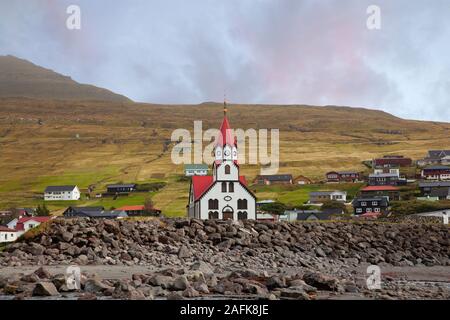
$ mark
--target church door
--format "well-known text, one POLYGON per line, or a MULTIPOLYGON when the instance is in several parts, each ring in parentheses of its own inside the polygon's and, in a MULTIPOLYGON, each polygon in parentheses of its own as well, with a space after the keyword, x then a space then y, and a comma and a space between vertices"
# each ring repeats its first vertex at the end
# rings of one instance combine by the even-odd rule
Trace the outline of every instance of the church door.
POLYGON ((222 212, 223 216, 223 220, 234 220, 234 212, 232 207, 228 206, 226 206, 223 210, 222 212))

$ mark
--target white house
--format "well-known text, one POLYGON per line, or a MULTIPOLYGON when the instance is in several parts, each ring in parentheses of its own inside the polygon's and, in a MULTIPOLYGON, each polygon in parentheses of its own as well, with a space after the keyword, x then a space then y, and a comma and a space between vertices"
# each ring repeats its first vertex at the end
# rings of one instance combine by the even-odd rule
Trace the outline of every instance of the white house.
POLYGON ((204 164, 186 164, 184 168, 185 172, 185 176, 192 176, 197 175, 206 176, 208 173, 208 165, 204 164))
POLYGON ((48 221, 55 217, 52 216, 38 216, 34 217, 26 217, 16 218, 12 220, 7 224, 7 228, 16 232, 16 238, 20 237, 23 234, 29 230, 40 225, 40 224, 48 221))
POLYGON ((204 219, 230 219, 235 220, 252 219, 256 219, 256 196, 248 189, 245 177, 239 175, 239 170, 237 140, 233 135, 226 114, 226 107, 224 103, 224 116, 217 142, 214 148, 214 155, 215 159, 212 168, 212 175, 202 176, 193 176, 191 181, 187 211, 189 217, 204 219))
POLYGON ((49 186, 45 189, 44 196, 44 200, 48 201, 63 200, 79 200, 80 198, 80 191, 76 185, 67 185, 65 186, 49 186))
POLYGON ((388 174, 395 174, 399 179, 400 177, 400 169, 398 168, 393 168, 388 167, 384 168, 375 168, 373 173, 376 175, 387 173, 388 174))
POLYGON ((18 239, 17 231, 4 226, 0 226, 0 243, 11 242, 12 242, 18 239))
POLYGON ((347 200, 347 193, 348 192, 344 191, 334 190, 336 191, 320 191, 310 192, 310 198, 309 202, 313 204, 323 203, 324 202, 329 201, 333 201, 346 202, 347 200))

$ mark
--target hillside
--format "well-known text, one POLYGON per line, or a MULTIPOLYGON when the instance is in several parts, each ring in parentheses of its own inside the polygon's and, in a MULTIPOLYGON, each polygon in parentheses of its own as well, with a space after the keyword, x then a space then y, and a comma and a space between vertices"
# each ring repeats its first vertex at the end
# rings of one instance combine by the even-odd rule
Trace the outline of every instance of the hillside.
MULTIPOLYGON (((47 184, 78 184, 84 191, 92 183, 100 191, 108 183, 166 181, 167 185, 162 191, 151 194, 156 205, 171 215, 182 215, 187 202, 188 182, 178 180, 183 173, 183 165, 173 165, 170 156, 173 144, 168 146, 173 129, 184 128, 193 131, 193 120, 203 120, 203 129, 218 128, 222 118, 222 105, 215 103, 206 103, 199 105, 158 105, 152 104, 61 101, 22 99, 0 99, 0 207, 37 205, 42 202, 38 198, 47 184)), ((233 128, 278 128, 280 132, 280 173, 302 174, 315 179, 323 179, 324 173, 331 170, 367 169, 360 161, 387 154, 403 154, 417 159, 424 156, 428 149, 450 147, 450 123, 442 123, 404 120, 380 111, 343 107, 244 105, 229 105, 229 118, 233 128)), ((258 192, 257 196, 261 199, 269 197, 280 198, 289 203, 298 203, 309 191, 304 187, 296 187, 292 190, 269 189, 258 192)), ((142 203, 147 195, 139 194, 131 198, 111 199, 94 199, 77 202, 91 205, 100 204, 107 207, 142 203)), ((242 165, 242 171, 250 182, 259 172, 259 166, 242 165)), ((50 203, 52 209, 62 208, 69 203, 50 203)))
POLYGON ((69 77, 57 73, 51 70, 40 67, 26 60, 20 59, 9 55, 7 56, 0 56, 0 97, 23 97, 45 99, 84 100, 88 100, 118 102, 131 102, 128 98, 105 89, 89 85, 77 83, 69 77))

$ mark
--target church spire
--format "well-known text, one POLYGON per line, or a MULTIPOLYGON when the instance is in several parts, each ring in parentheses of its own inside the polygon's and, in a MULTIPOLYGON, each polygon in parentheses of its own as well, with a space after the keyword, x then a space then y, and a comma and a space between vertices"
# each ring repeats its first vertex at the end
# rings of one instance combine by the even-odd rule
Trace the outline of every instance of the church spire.
POLYGON ((226 95, 224 93, 224 98, 223 107, 224 117, 226 117, 227 109, 226 95))

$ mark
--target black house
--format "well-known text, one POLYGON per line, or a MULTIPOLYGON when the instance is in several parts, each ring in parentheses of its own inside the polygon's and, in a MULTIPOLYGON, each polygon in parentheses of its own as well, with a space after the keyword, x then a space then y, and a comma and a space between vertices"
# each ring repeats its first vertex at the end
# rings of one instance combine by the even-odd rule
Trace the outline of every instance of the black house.
POLYGON ((422 181, 424 182, 419 182, 419 187, 421 194, 422 197, 437 197, 441 200, 447 199, 450 195, 450 181, 422 181))
POLYGON ((117 193, 128 193, 134 191, 136 188, 136 184, 112 184, 107 186, 107 192, 116 194, 117 193))
POLYGON ((393 186, 398 185, 399 181, 399 179, 398 175, 390 173, 380 173, 378 174, 370 174, 368 184, 371 186, 389 185, 393 186))
POLYGON ((389 202, 387 197, 368 197, 366 198, 355 198, 352 203, 354 210, 354 214, 357 215, 376 213, 383 214, 388 212, 389 202))
POLYGON ((64 212, 63 216, 66 218, 80 217, 87 218, 94 218, 113 219, 124 218, 128 217, 125 211, 121 210, 104 210, 103 207, 70 207, 64 212))
POLYGON ((64 216, 68 217, 77 216, 78 213, 86 212, 90 212, 103 211, 105 207, 101 206, 89 207, 78 207, 70 206, 63 212, 63 216, 64 216))

